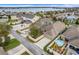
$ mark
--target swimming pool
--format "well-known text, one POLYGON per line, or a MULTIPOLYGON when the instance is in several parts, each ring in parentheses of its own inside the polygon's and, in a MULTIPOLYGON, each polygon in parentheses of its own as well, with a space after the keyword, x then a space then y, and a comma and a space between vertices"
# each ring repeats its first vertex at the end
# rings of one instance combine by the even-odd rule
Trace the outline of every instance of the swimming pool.
POLYGON ((73 21, 75 19, 77 19, 76 16, 70 15, 72 16, 67 16, 67 19, 73 21))
POLYGON ((63 46, 64 44, 64 40, 63 40, 59 38, 55 40, 55 43, 59 46, 63 46))

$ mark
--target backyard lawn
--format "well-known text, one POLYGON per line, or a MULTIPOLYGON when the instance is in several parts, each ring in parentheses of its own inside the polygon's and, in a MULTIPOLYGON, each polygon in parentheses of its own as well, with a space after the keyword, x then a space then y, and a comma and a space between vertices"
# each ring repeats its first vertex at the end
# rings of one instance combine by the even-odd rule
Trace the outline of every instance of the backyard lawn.
POLYGON ((20 46, 20 42, 16 39, 15 38, 10 40, 8 45, 6 46, 4 46, 4 50, 7 51, 18 46, 19 44, 20 46))

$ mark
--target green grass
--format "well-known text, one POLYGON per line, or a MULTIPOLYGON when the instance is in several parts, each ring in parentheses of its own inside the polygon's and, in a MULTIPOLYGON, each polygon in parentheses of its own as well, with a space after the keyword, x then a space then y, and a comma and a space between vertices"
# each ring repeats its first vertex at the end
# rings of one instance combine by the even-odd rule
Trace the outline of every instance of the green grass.
POLYGON ((13 40, 12 38, 7 46, 4 46, 4 50, 7 51, 18 46, 19 44, 20 46, 20 42, 16 39, 14 38, 13 40))

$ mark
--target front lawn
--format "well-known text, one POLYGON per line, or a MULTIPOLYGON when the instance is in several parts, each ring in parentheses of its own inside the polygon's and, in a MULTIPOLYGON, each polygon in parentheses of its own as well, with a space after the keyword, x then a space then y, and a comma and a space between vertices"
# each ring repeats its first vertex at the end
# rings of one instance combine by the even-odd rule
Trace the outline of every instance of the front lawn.
POLYGON ((13 38, 15 39, 11 39, 8 44, 9 45, 5 45, 4 48, 4 50, 7 51, 18 46, 19 44, 20 46, 20 43, 17 39, 13 38))

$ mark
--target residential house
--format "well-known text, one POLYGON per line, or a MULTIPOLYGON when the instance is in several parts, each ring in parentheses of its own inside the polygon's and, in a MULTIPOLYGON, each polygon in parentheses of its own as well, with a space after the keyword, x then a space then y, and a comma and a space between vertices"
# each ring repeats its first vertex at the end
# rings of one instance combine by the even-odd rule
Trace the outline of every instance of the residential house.
POLYGON ((39 28, 43 31, 45 31, 47 26, 51 25, 53 23, 51 18, 45 18, 41 19, 34 24, 34 26, 38 27, 39 28))
POLYGON ((63 33, 63 35, 66 39, 67 41, 68 39, 69 47, 67 55, 68 54, 79 54, 79 26, 73 26, 71 27, 67 30, 65 30, 67 31, 63 33))
POLYGON ((8 21, 8 17, 6 15, 4 16, 0 16, 0 22, 7 22, 8 21))
POLYGON ((45 36, 51 39, 54 39, 58 34, 63 32, 64 31, 66 27, 64 23, 59 21, 58 21, 53 24, 47 27, 47 29, 45 33, 44 31, 45 36))
POLYGON ((25 15, 21 15, 21 16, 23 20, 27 20, 32 21, 32 23, 36 22, 40 17, 36 16, 32 14, 23 14, 25 15))
POLYGON ((79 53, 79 38, 75 39, 69 41, 69 46, 67 54, 70 55, 78 55, 79 53))
POLYGON ((74 39, 79 38, 79 32, 77 28, 77 26, 72 26, 66 30, 63 34, 64 37, 69 41, 74 39))

